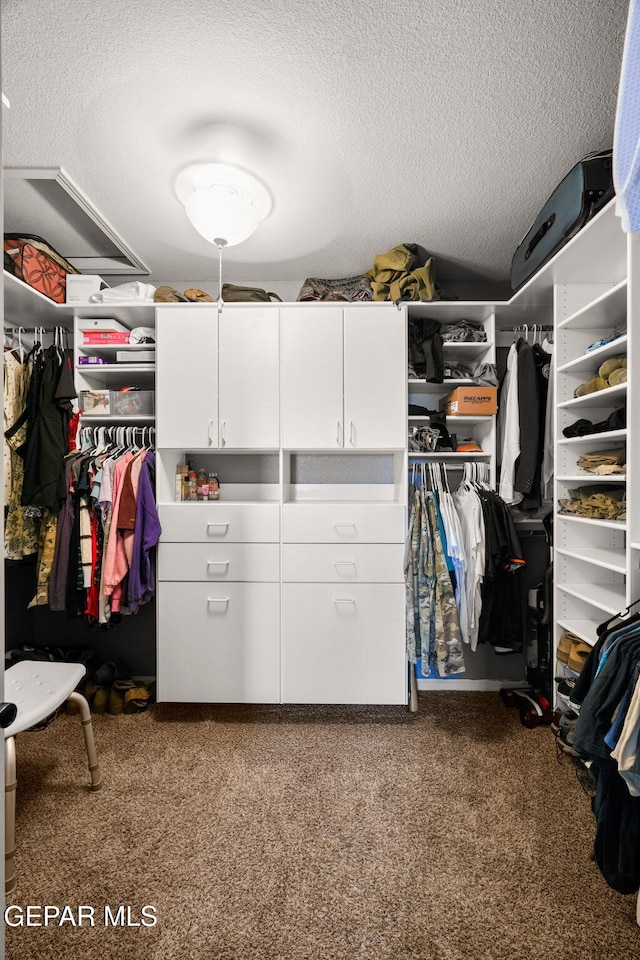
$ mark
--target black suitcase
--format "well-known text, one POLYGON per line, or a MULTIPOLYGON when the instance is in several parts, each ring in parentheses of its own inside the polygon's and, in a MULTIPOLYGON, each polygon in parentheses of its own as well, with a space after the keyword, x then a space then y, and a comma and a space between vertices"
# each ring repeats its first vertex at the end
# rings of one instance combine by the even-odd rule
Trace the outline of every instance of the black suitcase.
POLYGON ((575 165, 556 188, 514 253, 511 268, 511 284, 514 291, 518 289, 588 222, 614 195, 612 168, 612 151, 608 150, 590 155, 575 165))

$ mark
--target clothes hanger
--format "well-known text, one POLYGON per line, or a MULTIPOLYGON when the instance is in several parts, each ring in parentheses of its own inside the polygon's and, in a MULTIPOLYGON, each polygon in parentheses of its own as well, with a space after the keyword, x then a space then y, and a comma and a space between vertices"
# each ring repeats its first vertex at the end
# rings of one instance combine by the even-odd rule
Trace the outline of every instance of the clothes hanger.
POLYGON ((598 637, 605 633, 611 624, 618 620, 625 620, 632 609, 640 604, 640 598, 633 602, 626 607, 625 610, 614 615, 604 622, 598 625, 597 630, 598 637))

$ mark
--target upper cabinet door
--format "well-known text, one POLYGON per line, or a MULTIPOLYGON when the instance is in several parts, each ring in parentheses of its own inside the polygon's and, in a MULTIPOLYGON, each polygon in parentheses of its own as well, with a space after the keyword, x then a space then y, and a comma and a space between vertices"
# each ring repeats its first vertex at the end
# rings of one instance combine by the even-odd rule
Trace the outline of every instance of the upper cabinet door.
POLYGON ((383 448, 403 448, 406 443, 407 408, 406 403, 407 381, 406 316, 393 305, 387 307, 369 306, 344 307, 344 449, 383 448))
POLYGON ((220 447, 239 448, 277 448, 279 444, 279 311, 277 307, 249 308, 223 307, 219 323, 219 427, 218 442, 220 447))
POLYGON ((187 449, 207 448, 217 445, 218 429, 218 333, 216 309, 192 305, 183 307, 158 308, 156 312, 157 348, 156 393, 157 445, 161 447, 187 449))
POLYGON ((283 308, 281 312, 281 358, 282 446, 289 449, 334 449, 344 447, 343 390, 343 326, 342 307, 309 306, 296 308, 283 308))

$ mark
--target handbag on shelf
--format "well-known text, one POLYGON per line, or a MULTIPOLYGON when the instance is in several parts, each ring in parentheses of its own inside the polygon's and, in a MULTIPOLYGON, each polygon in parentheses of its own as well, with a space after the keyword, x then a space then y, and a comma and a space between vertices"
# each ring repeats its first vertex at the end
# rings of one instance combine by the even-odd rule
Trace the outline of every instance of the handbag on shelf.
POLYGON ((307 278, 303 284, 297 298, 298 301, 325 301, 329 300, 348 301, 373 301, 373 294, 370 281, 362 274, 354 277, 335 279, 307 278))
POLYGON ((282 302, 282 298, 275 293, 258 288, 233 284, 231 283, 223 283, 221 293, 223 302, 270 302, 273 300, 282 302))
POLYGON ((4 234, 4 268, 37 291, 58 303, 66 303, 66 278, 68 274, 79 274, 78 270, 74 267, 42 238, 34 235, 22 234, 4 234))

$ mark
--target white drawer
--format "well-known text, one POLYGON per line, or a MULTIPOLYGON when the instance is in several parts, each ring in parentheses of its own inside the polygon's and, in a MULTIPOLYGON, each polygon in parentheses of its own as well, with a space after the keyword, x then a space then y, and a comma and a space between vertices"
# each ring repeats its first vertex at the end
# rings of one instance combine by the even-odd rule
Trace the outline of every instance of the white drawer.
POLYGON ((279 545, 274 543, 213 543, 165 543, 160 545, 158 553, 158 579, 165 581, 234 581, 279 582, 279 545))
POLYGON ((377 582, 402 583, 404 579, 403 564, 404 546, 400 544, 313 544, 307 545, 286 543, 283 547, 282 560, 282 580, 289 582, 308 582, 373 583, 377 582))
POLYGON ((223 584, 158 582, 158 701, 203 702, 272 703, 280 700, 280 587, 275 583, 233 583, 223 584))
POLYGON ((404 543, 406 537, 405 522, 405 507, 399 504, 314 504, 291 503, 283 505, 282 516, 282 542, 297 543, 313 542, 324 543, 404 543))
POLYGON ((221 501, 208 503, 182 503, 159 505, 159 516, 162 529, 161 542, 279 542, 279 505, 271 503, 226 504, 221 501))
POLYGON ((402 584, 360 584, 286 583, 282 589, 282 700, 286 703, 358 703, 403 704, 407 697, 407 674, 405 642, 405 590, 402 584))

